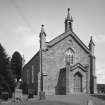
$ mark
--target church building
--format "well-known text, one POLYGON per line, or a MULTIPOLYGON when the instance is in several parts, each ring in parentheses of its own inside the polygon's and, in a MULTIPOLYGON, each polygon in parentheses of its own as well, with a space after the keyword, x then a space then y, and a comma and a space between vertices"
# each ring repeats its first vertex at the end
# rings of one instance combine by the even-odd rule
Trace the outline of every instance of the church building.
POLYGON ((96 82, 95 67, 95 60, 94 51, 95 45, 91 36, 90 41, 88 47, 80 40, 78 36, 74 33, 72 28, 73 22, 72 16, 70 14, 70 10, 68 7, 68 12, 66 17, 65 20, 65 32, 48 42, 46 42, 46 37, 47 35, 44 30, 44 25, 42 25, 41 31, 39 35, 40 39, 41 47, 42 51, 39 50, 28 63, 24 66, 22 76, 22 82, 24 87, 23 91, 27 93, 29 89, 33 89, 34 93, 37 95, 38 95, 40 90, 41 74, 41 69, 42 67, 43 75, 43 91, 44 91, 46 95, 62 95, 80 93, 89 93, 93 94, 97 92, 96 82), (41 60, 40 58, 41 56, 41 60))

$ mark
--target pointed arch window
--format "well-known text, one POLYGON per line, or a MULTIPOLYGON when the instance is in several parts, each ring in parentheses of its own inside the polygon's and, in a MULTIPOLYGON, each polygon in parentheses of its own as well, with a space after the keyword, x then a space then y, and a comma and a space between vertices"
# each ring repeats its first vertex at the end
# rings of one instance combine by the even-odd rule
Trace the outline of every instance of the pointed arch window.
POLYGON ((66 51, 66 63, 70 65, 73 65, 75 61, 75 55, 74 51, 70 48, 66 51))
POLYGON ((32 65, 32 83, 34 83, 34 65, 32 65))
POLYGON ((27 84, 29 84, 29 70, 27 68, 27 84))

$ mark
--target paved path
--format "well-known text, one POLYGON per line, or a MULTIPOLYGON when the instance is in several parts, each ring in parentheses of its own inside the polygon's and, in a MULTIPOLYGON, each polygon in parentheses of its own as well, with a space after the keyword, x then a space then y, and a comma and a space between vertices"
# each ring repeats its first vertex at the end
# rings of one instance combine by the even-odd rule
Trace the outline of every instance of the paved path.
POLYGON ((91 96, 90 96, 86 94, 72 94, 70 95, 65 95, 67 96, 63 95, 49 96, 48 95, 47 100, 56 101, 65 102, 70 103, 74 103, 80 105, 87 105, 88 101, 91 100, 92 100, 93 104, 94 105, 105 105, 105 100, 91 96))
POLYGON ((32 98, 34 99, 25 100, 19 103, 16 103, 12 102, 12 104, 10 100, 6 102, 4 102, 1 104, 0 105, 87 105, 88 100, 92 100, 93 104, 94 105, 105 105, 105 100, 103 99, 98 98, 91 96, 83 94, 74 94, 70 95, 60 95, 50 96, 46 96, 46 100, 39 100, 38 97, 32 98))

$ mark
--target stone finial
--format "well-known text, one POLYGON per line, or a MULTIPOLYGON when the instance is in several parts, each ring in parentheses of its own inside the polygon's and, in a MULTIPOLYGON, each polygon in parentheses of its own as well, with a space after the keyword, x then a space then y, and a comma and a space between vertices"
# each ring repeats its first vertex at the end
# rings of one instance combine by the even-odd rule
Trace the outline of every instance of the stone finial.
POLYGON ((67 19, 70 20, 70 8, 68 8, 68 10, 67 19))
POLYGON ((41 31, 39 37, 41 37, 43 35, 47 36, 46 35, 44 28, 44 25, 42 23, 41 27, 41 31))
POLYGON ((44 25, 42 23, 41 28, 41 32, 44 32, 44 25))
POLYGON ((93 41, 92 36, 90 38, 89 46, 88 46, 90 51, 93 56, 94 54, 95 45, 93 41))
POLYGON ((90 44, 91 44, 95 45, 93 41, 93 37, 91 35, 90 40, 90 44))
POLYGON ((69 7, 68 10, 68 14, 70 10, 70 9, 69 7))
POLYGON ((92 43, 93 41, 93 39, 91 35, 90 40, 92 43))

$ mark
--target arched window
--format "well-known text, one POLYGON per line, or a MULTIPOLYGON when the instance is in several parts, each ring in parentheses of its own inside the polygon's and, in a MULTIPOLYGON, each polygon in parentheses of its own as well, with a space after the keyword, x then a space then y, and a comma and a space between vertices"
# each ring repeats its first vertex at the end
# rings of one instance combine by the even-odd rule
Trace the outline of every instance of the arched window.
POLYGON ((34 83, 34 65, 32 65, 32 78, 31 76, 32 80, 32 83, 34 83))
POLYGON ((70 47, 66 52, 66 63, 72 65, 74 64, 75 58, 74 60, 75 56, 74 52, 70 47))
POLYGON ((27 69, 27 84, 29 84, 29 69, 27 69))

